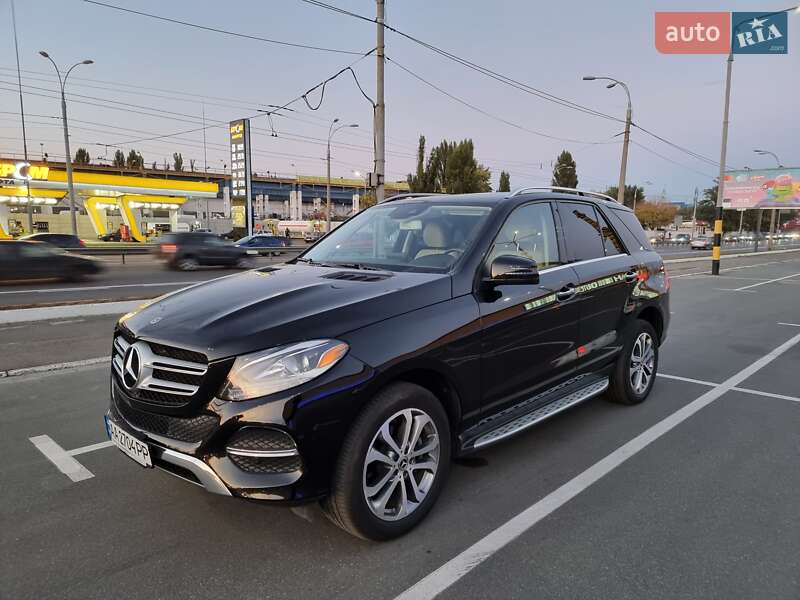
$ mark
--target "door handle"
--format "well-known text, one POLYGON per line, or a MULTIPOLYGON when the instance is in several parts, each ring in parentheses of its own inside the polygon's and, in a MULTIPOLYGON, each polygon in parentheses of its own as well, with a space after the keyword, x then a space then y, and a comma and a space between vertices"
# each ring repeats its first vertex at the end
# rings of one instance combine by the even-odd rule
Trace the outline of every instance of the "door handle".
POLYGON ((633 270, 628 272, 624 275, 625 282, 630 283, 634 282, 638 279, 639 275, 639 271, 637 270, 633 270))
POLYGON ((559 302, 563 302, 572 298, 577 293, 577 289, 574 284, 568 284, 562 288, 556 293, 556 297, 559 302))

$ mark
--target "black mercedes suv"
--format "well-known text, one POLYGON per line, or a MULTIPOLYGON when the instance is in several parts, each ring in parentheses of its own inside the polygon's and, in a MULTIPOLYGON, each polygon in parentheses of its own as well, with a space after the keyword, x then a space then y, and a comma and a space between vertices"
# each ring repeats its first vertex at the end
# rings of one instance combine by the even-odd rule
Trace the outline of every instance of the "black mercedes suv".
POLYGON ((124 452, 143 466, 160 468, 218 494, 289 503, 320 500, 331 519, 350 533, 369 539, 386 539, 406 533, 427 515, 443 487, 452 460, 513 436, 553 415, 600 394, 623 405, 641 403, 652 390, 669 318, 667 273, 632 212, 609 197, 553 187, 502 193, 395 198, 357 214, 293 260, 208 282, 161 297, 122 317, 114 333, 111 378, 111 404, 105 420, 109 436, 124 452))

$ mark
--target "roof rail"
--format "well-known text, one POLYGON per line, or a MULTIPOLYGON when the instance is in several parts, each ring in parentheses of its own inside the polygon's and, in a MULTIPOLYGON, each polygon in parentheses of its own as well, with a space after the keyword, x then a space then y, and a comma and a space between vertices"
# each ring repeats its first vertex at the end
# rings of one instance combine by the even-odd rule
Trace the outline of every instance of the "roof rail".
POLYGON ((514 191, 509 197, 514 197, 521 194, 533 191, 539 191, 543 190, 564 192, 575 193, 582 196, 591 196, 611 201, 618 203, 618 200, 612 197, 602 193, 574 188, 555 186, 542 186, 538 187, 526 187, 514 191))
POLYGON ((402 193, 398 194, 385 198, 384 203, 386 202, 403 199, 411 198, 435 196, 447 195, 442 193, 432 193, 420 192, 414 193, 410 192, 408 193, 402 193))

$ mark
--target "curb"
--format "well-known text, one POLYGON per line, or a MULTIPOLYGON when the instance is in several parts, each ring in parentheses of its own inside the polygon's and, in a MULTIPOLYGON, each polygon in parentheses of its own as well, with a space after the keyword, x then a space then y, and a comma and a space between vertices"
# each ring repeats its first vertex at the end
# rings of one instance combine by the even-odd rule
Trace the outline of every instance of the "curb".
POLYGON ((110 357, 99 357, 89 359, 45 365, 0 371, 0 379, 30 374, 39 373, 83 367, 106 363, 110 361, 110 357))
MULTIPOLYGON (((786 249, 760 252, 756 253, 752 252, 732 254, 721 254, 721 261, 731 258, 754 258, 771 255, 795 252, 800 252, 800 248, 795 248, 793 249, 786 249)), ((668 259, 663 260, 665 264, 671 264, 706 261, 711 261, 711 256, 704 256, 700 257, 697 257, 667 260, 668 259)))

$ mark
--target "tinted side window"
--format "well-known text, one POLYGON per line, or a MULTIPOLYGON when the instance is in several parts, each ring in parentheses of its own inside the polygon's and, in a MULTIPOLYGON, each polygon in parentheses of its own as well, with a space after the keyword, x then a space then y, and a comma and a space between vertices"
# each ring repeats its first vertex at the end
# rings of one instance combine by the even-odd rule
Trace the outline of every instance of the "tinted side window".
POLYGON ((626 252, 624 245, 613 229, 600 211, 595 209, 601 229, 601 233, 603 241, 606 256, 611 256, 619 254, 625 254, 626 252))
POLYGON ((550 203, 537 203, 522 206, 514 210, 509 216, 498 234, 489 256, 489 262, 501 255, 514 255, 521 256, 535 260, 541 270, 561 263, 559 256, 555 224, 550 203))
POLYGON ((624 227, 616 227, 621 235, 626 238, 626 233, 635 240, 635 244, 629 244, 629 247, 633 246, 652 251, 652 247, 638 219, 632 211, 613 209, 609 211, 611 219, 621 222, 624 227))
POLYGON ((580 203, 559 202, 559 211, 564 229, 566 243, 574 261, 588 260, 605 256, 603 244, 601 227, 595 210, 592 205, 580 203))

